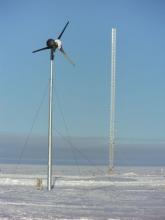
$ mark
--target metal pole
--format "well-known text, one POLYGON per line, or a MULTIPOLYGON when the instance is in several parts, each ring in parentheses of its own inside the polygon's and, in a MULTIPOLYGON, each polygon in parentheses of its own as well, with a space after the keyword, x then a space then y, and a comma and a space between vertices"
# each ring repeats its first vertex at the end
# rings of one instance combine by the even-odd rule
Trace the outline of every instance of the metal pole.
POLYGON ((52 111, 53 95, 53 68, 54 52, 52 48, 51 51, 50 58, 51 56, 50 65, 50 76, 49 93, 49 114, 48 131, 48 168, 47 185, 48 191, 51 191, 52 187, 52 111))
POLYGON ((112 28, 112 41, 111 58, 111 98, 110 115, 110 138, 109 155, 109 171, 110 173, 113 169, 114 165, 114 155, 115 137, 115 81, 116 63, 116 29, 114 28, 112 28))

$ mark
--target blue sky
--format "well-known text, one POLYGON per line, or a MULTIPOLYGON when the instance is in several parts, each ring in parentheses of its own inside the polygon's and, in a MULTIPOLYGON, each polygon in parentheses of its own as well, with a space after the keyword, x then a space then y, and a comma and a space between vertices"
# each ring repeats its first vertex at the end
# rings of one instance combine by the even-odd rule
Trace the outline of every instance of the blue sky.
MULTIPOLYGON (((139 140, 148 139, 164 140, 165 122, 165 104, 164 100, 165 84, 165 64, 164 60, 165 54, 165 30, 164 26, 165 16, 165 2, 161 0, 88 0, 59 0, 17 1, 1 0, 0 5, 0 26, 1 30, 0 39, 1 48, 0 53, 0 134, 26 135, 29 131, 34 117, 41 100, 49 79, 49 52, 43 52, 36 54, 32 54, 33 50, 43 47, 48 38, 56 38, 68 19, 70 23, 62 38, 64 48, 77 65, 73 68, 60 53, 56 52, 55 63, 55 89, 60 100, 60 104, 68 126, 70 135, 74 137, 108 137, 109 131, 110 87, 111 29, 117 27, 116 106, 116 133, 119 140, 130 139, 135 139, 139 140)), ((47 96, 34 127, 33 133, 43 136, 47 135, 47 96)), ((56 130, 67 135, 57 99, 55 97, 54 110, 54 126, 56 130)))

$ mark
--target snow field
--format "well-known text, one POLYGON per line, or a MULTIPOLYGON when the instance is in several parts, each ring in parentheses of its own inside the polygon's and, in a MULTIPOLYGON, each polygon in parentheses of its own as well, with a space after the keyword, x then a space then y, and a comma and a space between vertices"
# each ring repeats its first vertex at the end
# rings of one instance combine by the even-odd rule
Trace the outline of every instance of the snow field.
POLYGON ((95 176, 90 174, 97 168, 81 167, 81 175, 77 175, 72 167, 56 167, 55 170, 56 176, 54 176, 54 187, 52 191, 48 193, 46 186, 46 176, 42 170, 35 166, 23 168, 23 172, 13 173, 13 170, 8 167, 5 171, 5 164, 3 170, 1 167, 0 180, 0 219, 4 220, 15 219, 31 219, 35 220, 44 219, 46 220, 51 219, 66 220, 75 219, 85 219, 134 220, 165 220, 165 211, 164 207, 165 201, 165 181, 164 168, 129 168, 117 168, 112 175, 107 175, 105 169, 101 168, 103 172, 95 172, 95 176), (36 180, 38 177, 43 179, 43 190, 36 190, 36 180))

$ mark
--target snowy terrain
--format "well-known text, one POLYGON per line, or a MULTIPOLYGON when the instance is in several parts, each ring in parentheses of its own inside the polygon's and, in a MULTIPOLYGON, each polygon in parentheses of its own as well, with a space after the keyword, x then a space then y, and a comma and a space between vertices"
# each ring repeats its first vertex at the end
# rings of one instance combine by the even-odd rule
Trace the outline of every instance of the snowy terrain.
POLYGON ((35 166, 25 165, 17 167, 14 165, 0 165, 0 220, 17 219, 30 219, 38 220, 41 219, 95 219, 106 219, 139 220, 143 219, 154 220, 165 220, 165 168, 155 167, 134 167, 116 168, 113 174, 109 175, 106 172, 107 167, 90 167, 86 166, 82 167, 64 166, 56 166, 54 169, 54 189, 49 193, 46 188, 46 166, 35 166), (43 190, 36 190, 36 178, 42 178, 44 186, 43 190))

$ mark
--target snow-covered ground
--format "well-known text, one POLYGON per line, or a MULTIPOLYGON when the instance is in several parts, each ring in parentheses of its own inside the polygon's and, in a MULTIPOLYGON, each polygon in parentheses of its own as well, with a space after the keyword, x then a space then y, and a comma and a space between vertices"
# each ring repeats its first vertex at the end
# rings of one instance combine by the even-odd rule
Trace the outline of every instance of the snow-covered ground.
POLYGON ((53 178, 54 186, 52 191, 48 193, 46 186, 46 167, 42 166, 22 166, 17 167, 14 165, 0 165, 0 220, 17 219, 17 220, 34 219, 89 219, 107 219, 138 220, 142 219, 149 220, 165 220, 165 168, 155 167, 134 167, 116 168, 113 174, 108 175, 105 167, 88 167, 58 166, 54 167, 54 180, 53 178), (36 190, 36 178, 42 178, 44 186, 43 190, 36 190))

